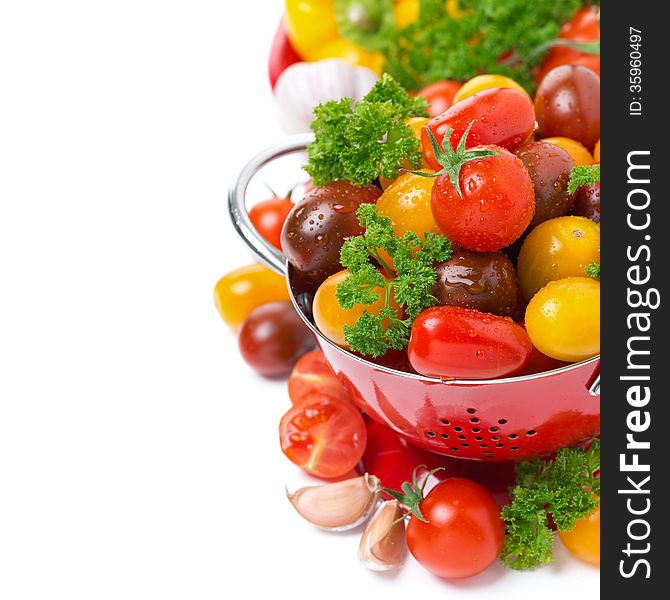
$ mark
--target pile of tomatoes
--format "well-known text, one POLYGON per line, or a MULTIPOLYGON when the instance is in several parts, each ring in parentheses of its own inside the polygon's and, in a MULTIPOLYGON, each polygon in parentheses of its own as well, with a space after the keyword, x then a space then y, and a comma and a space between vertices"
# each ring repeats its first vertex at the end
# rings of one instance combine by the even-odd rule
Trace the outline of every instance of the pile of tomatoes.
POLYGON ((570 193, 568 189, 572 168, 599 161, 600 111, 600 81, 593 71, 581 66, 563 65, 548 72, 533 99, 514 82, 502 76, 482 75, 464 85, 454 104, 433 119, 414 118, 409 123, 420 139, 425 173, 401 172, 394 180, 358 187, 342 180, 314 189, 290 212, 282 232, 282 247, 295 272, 316 289, 311 307, 314 321, 324 337, 347 349, 344 327, 354 325, 364 312, 379 314, 385 304, 382 288, 377 290, 379 301, 345 310, 337 301, 336 290, 349 273, 338 261, 343 242, 362 233, 355 211, 362 203, 376 203, 377 212, 389 219, 397 236, 410 232, 422 237, 426 232, 445 235, 455 245, 452 258, 435 266, 437 280, 432 292, 438 304, 420 314, 412 326, 407 369, 432 377, 493 378, 541 370, 587 359, 599 354, 600 283, 584 272, 590 263, 600 263, 600 185, 570 193), (462 163, 456 184, 449 172, 427 178, 446 167, 443 148, 450 144, 455 150, 467 131, 466 150, 494 153, 462 163), (440 144, 438 157, 430 137, 440 144))

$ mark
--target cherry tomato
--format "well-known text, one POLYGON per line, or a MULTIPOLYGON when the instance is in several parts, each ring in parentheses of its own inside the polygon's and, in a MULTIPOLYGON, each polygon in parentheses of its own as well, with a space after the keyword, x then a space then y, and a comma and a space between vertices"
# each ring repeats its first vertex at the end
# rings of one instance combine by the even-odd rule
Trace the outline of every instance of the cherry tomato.
POLYGON ((291 44, 286 31, 283 17, 279 23, 273 40, 268 63, 268 74, 271 86, 273 90, 279 77, 286 68, 302 60, 291 44))
POLYGON ((467 81, 457 92, 453 100, 454 104, 466 98, 474 95, 488 89, 499 88, 504 88, 513 89, 527 95, 529 94, 522 86, 512 79, 503 75, 491 74, 481 74, 467 81))
POLYGON ((421 565, 437 576, 447 578, 463 578, 473 576, 487 569, 496 559, 503 545, 505 528, 499 513, 499 507, 489 492, 480 485, 470 480, 454 477, 445 480, 434 487, 419 506, 425 522, 411 515, 406 532, 406 537, 409 550, 421 565))
POLYGON ((256 203, 249 211, 249 216, 254 226, 261 235, 274 246, 281 251, 281 231, 284 223, 288 215, 294 206, 293 202, 288 198, 275 197, 256 203))
POLYGON ((294 366, 288 381, 288 390, 291 401, 295 406, 301 404, 305 398, 317 391, 345 402, 351 402, 351 396, 329 366, 322 351, 317 349, 303 355, 294 366))
POLYGON ((553 144, 567 151, 574 161, 575 166, 589 165, 593 164, 594 160, 590 152, 580 143, 565 137, 554 137, 541 140, 543 142, 553 144))
POLYGON ((399 177, 386 189, 377 202, 377 209, 379 214, 390 218, 394 231, 398 237, 409 231, 423 237, 424 233, 429 232, 438 234, 442 232, 435 222, 431 209, 431 194, 435 179, 420 176, 409 173, 405 173, 399 177))
POLYGON ((600 183, 582 186, 576 191, 573 209, 573 214, 585 217, 596 223, 600 223, 600 183))
POLYGON ((574 528, 569 531, 559 532, 559 536, 562 542, 574 556, 589 563, 599 565, 600 563, 600 503, 597 508, 588 516, 576 522, 574 528))
POLYGON ((241 326, 239 336, 239 347, 241 355, 250 366, 263 375, 270 377, 276 377, 288 374, 299 357, 315 346, 314 336, 296 312, 291 302, 282 301, 265 304, 251 311, 241 326))
POLYGON ((438 304, 469 308, 502 316, 509 316, 513 313, 518 302, 519 294, 518 278, 514 267, 510 260, 501 252, 489 253, 479 253, 456 247, 450 259, 435 266, 437 277, 432 293, 437 298, 438 304))
POLYGON ((418 92, 418 96, 422 96, 428 101, 428 107, 427 111, 431 117, 438 116, 447 110, 455 101, 455 96, 461 87, 461 84, 452 80, 447 80, 434 83, 427 86, 418 92))
MULTIPOLYGON (((430 120, 426 126, 433 134, 439 143, 443 146, 444 136, 449 127, 454 130, 451 139, 454 150, 470 123, 475 121, 467 140, 467 147, 490 144, 513 150, 527 140, 534 131, 535 117, 532 103, 526 94, 513 89, 498 88, 485 90, 454 105, 441 115, 430 120)), ((422 132, 422 151, 427 164, 436 171, 442 168, 433 153, 426 128, 422 132)))
MULTIPOLYGON (((431 207, 436 223, 450 240, 462 247, 477 251, 496 251, 507 246, 520 237, 533 218, 535 202, 533 184, 523 163, 507 150, 494 146, 483 146, 478 149, 495 151, 499 156, 489 156, 466 162, 460 171, 459 180, 463 197, 459 197, 447 173, 438 177, 432 190, 431 207)), ((502 90, 516 93, 512 90, 502 90)))
POLYGON ((562 148, 543 142, 529 142, 518 149, 514 152, 521 160, 526 168, 534 185, 535 207, 535 214, 529 226, 529 230, 547 220, 568 214, 572 206, 574 198, 568 191, 568 187, 571 171, 575 164, 569 153, 562 148))
POLYGON ((518 258, 517 265, 521 291, 524 297, 529 300, 543 287, 549 282, 570 277, 582 277, 587 266, 592 261, 600 263, 600 226, 587 218, 576 216, 567 216, 549 220, 535 228, 525 239, 518 258))
MULTIPOLYGON (((590 69, 600 77, 600 55, 588 53, 578 49, 557 45, 550 50, 539 70, 536 79, 538 85, 550 70, 562 65, 580 65, 590 69)), ((598 20, 597 11, 594 7, 585 7, 576 11, 571 20, 562 26, 558 39, 583 43, 596 42, 600 40, 600 28, 598 20)))
POLYGON ((358 187, 346 181, 336 181, 329 184, 312 189, 293 209, 286 220, 281 235, 281 245, 289 263, 306 277, 319 281, 341 269, 340 260, 340 251, 343 244, 349 237, 360 235, 364 232, 359 224, 356 211, 361 204, 375 202, 381 193, 380 189, 373 185, 358 187))
MULTIPOLYGON (((359 317, 366 311, 371 314, 379 314, 385 304, 385 297, 383 288, 375 288, 380 300, 371 305, 358 304, 352 310, 346 310, 341 307, 336 297, 337 287, 350 273, 345 269, 325 280, 318 289, 313 299, 313 315, 315 323, 323 335, 336 344, 345 348, 347 347, 344 335, 344 325, 354 326, 359 317)), ((391 302, 400 317, 401 311, 392 297, 391 302)))
POLYGON ((591 71, 581 66, 567 65, 556 68, 548 73, 538 88, 535 99, 535 111, 541 137, 566 137, 581 143, 588 149, 592 149, 600 138, 600 78, 591 71))
POLYGON ((281 449, 292 462, 315 476, 331 479, 344 475, 356 467, 362 456, 366 445, 366 427, 360 412, 351 405, 319 392, 313 392, 304 398, 300 404, 291 408, 282 418, 279 427, 281 449))
POLYGON ((600 282, 586 277, 569 277, 556 281, 550 282, 535 295, 528 305, 525 315, 526 329, 533 343, 540 352, 555 359, 570 362, 583 361, 600 353, 600 282))
POLYGON ((600 163, 600 147, 601 143, 599 139, 595 146, 593 156, 595 164, 596 163, 600 163))
POLYGON ((253 264, 233 270, 220 279, 214 289, 214 299, 215 305, 223 320, 232 327, 237 328, 251 311, 260 305, 275 301, 290 300, 285 278, 259 264, 253 264))
POLYGON ((410 362, 417 372, 427 376, 481 379, 500 377, 511 374, 523 368, 530 359, 532 344, 525 330, 510 319, 475 310, 449 306, 437 306, 423 311, 413 323, 408 350, 410 362))

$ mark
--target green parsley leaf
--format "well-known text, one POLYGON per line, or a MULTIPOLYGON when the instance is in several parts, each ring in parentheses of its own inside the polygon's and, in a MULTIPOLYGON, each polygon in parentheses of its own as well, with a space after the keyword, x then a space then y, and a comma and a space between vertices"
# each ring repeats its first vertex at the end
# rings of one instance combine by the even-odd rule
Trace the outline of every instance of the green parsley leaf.
POLYGON ((591 185, 600 183, 600 164, 594 165, 585 165, 574 167, 571 171, 568 187, 568 193, 572 194, 577 191, 578 188, 584 185, 591 185))
POLYGON ((365 230, 365 234, 346 240, 341 251, 341 264, 349 270, 349 276, 337 286, 336 297, 341 307, 348 311, 358 304, 369 305, 378 301, 381 293, 385 301, 384 306, 378 315, 373 315, 365 310, 354 326, 345 326, 344 331, 346 342, 352 350, 374 357, 383 355, 390 349, 402 349, 407 346, 413 321, 424 309, 435 304, 437 299, 430 293, 437 278, 433 263, 450 259, 452 250, 450 241, 442 235, 426 233, 423 240, 413 233, 407 233, 399 238, 395 235, 390 219, 379 215, 374 204, 362 204, 357 211, 360 224, 365 230), (391 296, 404 310, 406 318, 399 318, 391 303, 391 296), (380 249, 390 256, 393 262, 393 269, 382 257, 380 249), (381 265, 385 275, 376 266, 381 265))
POLYGON ((422 161, 419 143, 406 121, 409 117, 425 115, 426 102, 422 97, 410 97, 404 89, 388 75, 384 75, 362 101, 356 102, 348 98, 319 105, 314 109, 315 118, 311 126, 315 134, 315 139, 307 148, 308 162, 305 168, 312 178, 315 185, 323 185, 336 180, 348 180, 357 185, 365 185, 381 177, 392 178, 396 176, 400 168, 408 164, 414 168, 420 166, 422 161))
POLYGON ((409 90, 418 90, 431 83, 446 79, 465 81, 481 73, 494 73, 512 77, 531 92, 534 87, 533 69, 541 63, 560 30, 561 25, 569 20, 577 9, 590 2, 583 0, 535 0, 530 9, 527 0, 457 0, 459 15, 454 19, 445 0, 419 0, 419 17, 417 21, 400 30, 386 32, 387 44, 376 43, 386 60, 384 69, 409 90))
POLYGON ((595 262, 596 261, 592 261, 585 267, 584 271, 587 276, 595 279, 599 279, 601 275, 601 268, 600 264, 595 262))
POLYGON ((599 501, 600 481, 596 474, 600 469, 600 440, 594 440, 588 450, 564 448, 559 451, 553 460, 536 459, 519 463, 516 467, 516 486, 510 490, 511 504, 504 506, 501 515, 506 524, 507 532, 501 555, 502 562, 508 567, 519 570, 530 569, 552 561, 553 535, 546 518, 549 512, 559 531, 570 531, 574 526, 576 521, 585 517, 595 510, 599 501))

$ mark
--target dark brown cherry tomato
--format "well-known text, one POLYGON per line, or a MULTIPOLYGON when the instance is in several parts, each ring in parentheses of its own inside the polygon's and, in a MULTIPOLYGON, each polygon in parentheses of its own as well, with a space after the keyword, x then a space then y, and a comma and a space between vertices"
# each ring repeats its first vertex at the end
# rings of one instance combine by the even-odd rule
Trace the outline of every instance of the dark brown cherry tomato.
POLYGON ((574 198, 567 190, 571 171, 575 165, 574 161, 567 151, 553 144, 542 142, 532 142, 524 145, 514 152, 520 158, 529 174, 534 186, 535 204, 535 214, 529 226, 529 230, 547 220, 568 214, 572 206, 574 198))
POLYGON ((596 223, 600 223, 600 183, 582 186, 575 192, 575 199, 572 214, 587 217, 596 223))
POLYGON ((547 74, 538 88, 535 99, 535 111, 541 137, 566 137, 579 142, 592 151, 600 136, 600 78, 588 68, 575 65, 564 65, 554 69, 547 74))
POLYGON ((439 306, 424 310, 413 323, 408 350, 409 360, 417 372, 428 376, 450 378, 489 379, 512 374, 522 369, 529 361, 533 346, 525 330, 510 319, 470 309, 450 306, 439 306))
POLYGON ((342 245, 348 238, 363 234, 356 213, 361 203, 374 203, 381 194, 381 190, 373 185, 358 187, 346 181, 337 181, 312 189, 294 208, 288 216, 281 233, 281 246, 290 264, 308 278, 321 281, 342 269, 339 259, 342 245))
POLYGON ((442 147, 445 134, 449 128, 454 129, 451 137, 452 147, 456 148, 464 133, 471 122, 475 121, 468 136, 466 147, 470 148, 480 145, 494 145, 513 150, 525 142, 534 131, 535 118, 532 102, 526 94, 510 88, 491 88, 470 96, 455 104, 444 113, 430 120, 422 132, 422 151, 427 164, 436 171, 442 169, 433 152, 426 128, 431 131, 442 147))
POLYGON ((512 262, 501 252, 480 253, 456 247, 450 259, 436 265, 437 279, 432 293, 438 300, 438 304, 456 306, 473 309, 502 316, 509 316, 513 313, 518 302, 519 292, 518 278, 512 262))
POLYGON ((243 322, 239 336, 239 347, 241 355, 250 366, 263 375, 270 377, 275 377, 289 374, 298 358, 315 346, 314 336, 298 315, 290 302, 282 301, 265 304, 253 310, 243 322))

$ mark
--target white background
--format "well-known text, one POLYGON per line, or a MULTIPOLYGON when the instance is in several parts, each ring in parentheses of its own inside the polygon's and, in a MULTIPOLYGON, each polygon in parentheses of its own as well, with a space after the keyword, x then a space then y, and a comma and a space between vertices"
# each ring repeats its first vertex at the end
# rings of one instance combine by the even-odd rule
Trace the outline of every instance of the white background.
POLYGON ((357 534, 320 534, 297 517, 283 496, 284 483, 297 484, 301 476, 277 448, 277 424, 288 403, 283 383, 267 383, 252 374, 237 355, 235 341, 214 310, 211 291, 220 274, 250 261, 227 221, 224 195, 234 173, 251 154, 280 137, 266 75, 266 54, 283 3, 278 0, 212 1, 45 1, 0 2, 0 598, 181 599, 284 597, 293 599, 359 597, 366 593, 389 599, 437 593, 447 598, 592 598, 598 595, 598 571, 575 561, 559 548, 556 565, 525 575, 494 568, 478 578, 458 583, 441 582, 408 559, 399 574, 382 576, 365 571, 356 561, 357 534))

